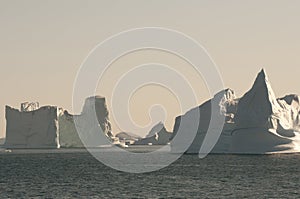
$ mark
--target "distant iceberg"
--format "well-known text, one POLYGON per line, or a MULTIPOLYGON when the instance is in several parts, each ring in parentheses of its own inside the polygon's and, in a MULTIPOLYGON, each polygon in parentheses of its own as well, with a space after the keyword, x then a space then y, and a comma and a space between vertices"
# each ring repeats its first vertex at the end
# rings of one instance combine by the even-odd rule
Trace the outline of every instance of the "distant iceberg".
POLYGON ((137 141, 135 141, 133 145, 166 145, 170 142, 172 135, 172 133, 168 132, 162 122, 160 122, 153 127, 145 138, 142 138, 137 141))

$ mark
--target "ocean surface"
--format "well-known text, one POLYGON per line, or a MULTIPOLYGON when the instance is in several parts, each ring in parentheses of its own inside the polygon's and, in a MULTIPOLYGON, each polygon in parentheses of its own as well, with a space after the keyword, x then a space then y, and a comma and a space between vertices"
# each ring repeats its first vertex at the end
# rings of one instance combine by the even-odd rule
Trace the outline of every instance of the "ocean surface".
POLYGON ((175 198, 296 198, 300 198, 300 154, 282 155, 210 155, 203 159, 199 159, 197 155, 185 155, 168 167, 158 171, 144 174, 132 174, 116 171, 102 164, 95 159, 87 152, 79 152, 75 151, 71 153, 54 153, 50 152, 44 153, 0 153, 0 198, 175 198))

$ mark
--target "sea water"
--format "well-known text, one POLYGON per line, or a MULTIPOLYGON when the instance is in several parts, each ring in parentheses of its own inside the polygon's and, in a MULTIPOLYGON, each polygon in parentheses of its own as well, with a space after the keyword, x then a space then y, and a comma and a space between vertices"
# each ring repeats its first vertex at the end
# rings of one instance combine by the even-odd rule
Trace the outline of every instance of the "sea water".
POLYGON ((197 155, 184 155, 178 160, 169 166, 161 170, 144 174, 134 174, 126 173, 114 170, 104 165, 92 157, 88 152, 76 151, 69 153, 59 153, 48 151, 49 152, 29 153, 0 153, 0 198, 122 198, 218 198, 296 198, 300 197, 300 155, 297 154, 285 155, 209 155, 203 159, 199 159, 197 155))

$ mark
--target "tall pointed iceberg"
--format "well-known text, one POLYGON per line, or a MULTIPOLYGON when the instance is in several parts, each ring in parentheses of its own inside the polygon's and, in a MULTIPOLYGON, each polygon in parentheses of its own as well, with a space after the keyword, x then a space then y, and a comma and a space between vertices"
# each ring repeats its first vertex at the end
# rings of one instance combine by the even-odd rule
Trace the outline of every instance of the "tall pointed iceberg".
POLYGON ((280 107, 266 75, 265 71, 261 69, 261 72, 257 76, 255 81, 251 89, 240 99, 235 119, 236 127, 237 129, 242 128, 254 128, 252 127, 270 128, 271 126, 272 118, 278 116, 280 111, 280 107))
MULTIPOLYGON (((208 127, 212 124, 218 124, 219 121, 212 121, 212 109, 214 105, 216 110, 220 110, 214 118, 217 119, 225 115, 225 122, 222 131, 211 131, 211 137, 218 139, 210 153, 228 153, 251 154, 282 153, 287 153, 300 152, 300 97, 293 94, 277 99, 274 93, 265 71, 262 69, 258 74, 251 89, 241 98, 236 98, 233 91, 229 89, 219 92, 210 100, 186 113, 185 115, 177 117, 175 122, 173 135, 176 136, 179 131, 179 127, 181 127, 180 133, 183 137, 195 133, 195 137, 190 146, 185 152, 188 153, 198 153, 205 143, 204 139, 208 133, 208 127), (199 126, 196 130, 190 128, 192 122, 199 122, 199 126), (192 113, 196 110, 200 110, 200 116, 197 120, 192 113)), ((178 142, 171 143, 172 150, 176 152, 176 146, 178 142)))
POLYGON ((300 141, 298 130, 299 130, 299 104, 298 97, 294 95, 285 97, 277 100, 269 82, 266 74, 263 69, 257 76, 252 88, 241 98, 239 102, 235 119, 235 129, 232 133, 232 146, 231 151, 234 153, 240 153, 259 154, 279 152, 295 152, 299 151, 300 141))

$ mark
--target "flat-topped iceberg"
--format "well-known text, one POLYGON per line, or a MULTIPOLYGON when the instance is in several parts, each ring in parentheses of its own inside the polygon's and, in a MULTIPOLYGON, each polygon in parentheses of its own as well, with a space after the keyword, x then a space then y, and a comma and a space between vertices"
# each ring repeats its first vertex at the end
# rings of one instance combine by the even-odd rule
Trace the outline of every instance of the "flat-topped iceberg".
POLYGON ((32 111, 22 111, 6 106, 5 113, 7 125, 6 126, 6 138, 4 146, 7 148, 60 148, 59 142, 58 123, 58 114, 57 107, 53 106, 48 106, 42 107, 32 111))
MULTIPOLYGON (((98 96, 86 98, 81 115, 72 115, 62 108, 58 108, 55 106, 47 106, 38 108, 38 103, 21 103, 21 111, 10 107, 6 105, 6 119, 7 123, 6 130, 6 139, 4 147, 9 148, 49 148, 72 147, 84 147, 81 139, 97 137, 97 134, 103 133, 108 137, 112 137, 111 126, 109 121, 108 112, 106 105, 105 98, 98 96), (80 137, 76 128, 83 128, 85 133, 80 137), (90 119, 95 111, 97 118, 96 122, 90 119), (78 124, 76 126, 74 120, 77 120, 78 124), (103 132, 99 131, 99 126, 100 126, 103 132)), ((100 145, 102 140, 96 140, 88 143, 90 145, 85 147, 96 147, 100 145)))

